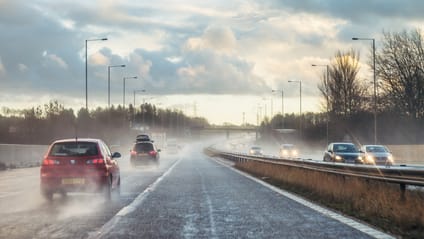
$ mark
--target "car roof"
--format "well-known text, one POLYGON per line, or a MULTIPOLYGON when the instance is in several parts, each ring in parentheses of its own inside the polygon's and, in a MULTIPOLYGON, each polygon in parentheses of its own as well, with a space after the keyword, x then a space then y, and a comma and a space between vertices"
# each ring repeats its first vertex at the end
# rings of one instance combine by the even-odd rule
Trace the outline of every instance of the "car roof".
POLYGON ((74 142, 90 142, 95 143, 104 142, 100 139, 92 138, 68 138, 66 139, 62 139, 56 140, 52 143, 54 144, 55 143, 74 142))
POLYGON ((354 143, 350 142, 335 142, 331 143, 334 145, 335 144, 339 144, 344 145, 342 144, 347 145, 356 145, 354 143))
POLYGON ((367 145, 369 144, 365 145, 362 145, 362 147, 386 147, 383 145, 379 145, 371 144, 367 145))

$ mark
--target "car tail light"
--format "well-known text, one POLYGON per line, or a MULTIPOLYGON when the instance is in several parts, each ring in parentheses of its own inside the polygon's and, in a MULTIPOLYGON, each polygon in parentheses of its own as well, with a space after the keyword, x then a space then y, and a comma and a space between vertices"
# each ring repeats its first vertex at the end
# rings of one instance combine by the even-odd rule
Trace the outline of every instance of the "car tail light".
POLYGON ((135 150, 131 150, 130 153, 131 156, 133 156, 137 155, 137 152, 135 150))
POLYGON ((104 164, 104 160, 103 158, 99 158, 97 159, 91 159, 86 161, 86 164, 104 164))
POLYGON ((42 163, 43 166, 54 165, 59 165, 60 163, 60 161, 58 160, 56 160, 45 158, 42 163))
POLYGON ((153 150, 148 153, 152 156, 156 156, 157 154, 157 152, 153 150))

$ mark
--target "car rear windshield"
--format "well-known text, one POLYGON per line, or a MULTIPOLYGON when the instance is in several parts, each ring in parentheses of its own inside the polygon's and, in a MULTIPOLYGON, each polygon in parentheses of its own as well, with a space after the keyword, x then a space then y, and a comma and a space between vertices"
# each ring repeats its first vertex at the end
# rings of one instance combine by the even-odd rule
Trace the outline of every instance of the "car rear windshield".
POLYGON ((52 156, 93 156, 98 155, 98 148, 96 143, 92 142, 61 142, 53 145, 50 151, 49 155, 52 156))
POLYGON ((134 145, 134 151, 139 152, 148 152, 154 150, 153 144, 149 143, 139 143, 134 145))

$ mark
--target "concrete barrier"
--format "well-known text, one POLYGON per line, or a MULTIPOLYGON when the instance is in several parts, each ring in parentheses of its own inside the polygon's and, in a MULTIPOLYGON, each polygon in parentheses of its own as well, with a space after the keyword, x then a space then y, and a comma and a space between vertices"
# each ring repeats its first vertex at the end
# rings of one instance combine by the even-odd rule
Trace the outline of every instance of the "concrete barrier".
POLYGON ((49 145, 32 145, 10 144, 0 144, 0 164, 3 164, 3 167, 9 168, 13 168, 32 167, 41 165, 43 158, 47 151, 49 145))

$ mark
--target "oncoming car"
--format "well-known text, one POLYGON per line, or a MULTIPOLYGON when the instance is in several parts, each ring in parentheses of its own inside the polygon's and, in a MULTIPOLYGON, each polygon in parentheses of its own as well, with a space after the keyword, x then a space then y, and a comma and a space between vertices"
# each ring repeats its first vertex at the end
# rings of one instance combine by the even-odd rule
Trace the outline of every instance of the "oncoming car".
POLYGON ((249 154, 252 155, 262 155, 263 153, 262 148, 258 146, 252 146, 249 150, 249 154))
POLYGON ((280 148, 280 150, 279 154, 281 158, 297 158, 299 157, 299 153, 297 148, 292 144, 282 144, 280 148))
POLYGON ((363 164, 364 162, 361 154, 355 145, 355 144, 351 143, 341 142, 338 142, 334 143, 330 143, 327 148, 324 154, 323 160, 326 161, 333 162, 352 163, 359 164, 363 164))
POLYGON ((382 165, 390 166, 394 164, 394 159, 392 154, 385 146, 381 145, 362 145, 360 149, 361 154, 362 153, 365 164, 382 165))
POLYGON ((140 142, 136 142, 130 152, 130 162, 132 166, 136 166, 141 164, 152 163, 158 164, 160 156, 159 152, 161 151, 160 149, 156 149, 155 145, 151 142, 144 141, 140 142))
POLYGON ((111 154, 109 147, 100 139, 83 139, 76 138, 72 139, 66 139, 54 141, 50 146, 42 162, 40 170, 40 187, 41 193, 46 199, 51 200, 54 193, 59 193, 65 196, 67 192, 99 192, 104 193, 106 199, 110 199, 112 192, 120 193, 120 170, 117 162, 115 159, 121 157, 120 153, 116 152, 111 154))

